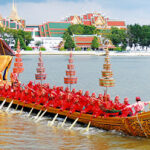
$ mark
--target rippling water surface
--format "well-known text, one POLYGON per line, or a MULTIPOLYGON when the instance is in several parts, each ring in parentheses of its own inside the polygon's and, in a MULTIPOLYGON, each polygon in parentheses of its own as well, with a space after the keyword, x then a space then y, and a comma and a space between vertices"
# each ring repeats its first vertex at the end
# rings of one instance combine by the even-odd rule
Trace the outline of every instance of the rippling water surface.
MULTIPOLYGON (((96 128, 90 128, 89 132, 84 131, 86 127, 78 124, 70 131, 68 129, 71 124, 68 121, 65 125, 63 129, 57 127, 63 122, 62 118, 56 121, 53 127, 48 127, 47 123, 51 118, 43 118, 39 123, 35 123, 32 115, 29 119, 26 113, 20 114, 11 109, 10 112, 7 113, 3 111, 0 112, 0 149, 23 150, 28 150, 32 149, 37 150, 58 150, 56 149, 65 150, 105 150, 109 149, 114 150, 127 149, 131 150, 138 149, 146 149, 146 150, 150 149, 149 145, 150 141, 149 139, 126 136, 123 134, 112 131, 107 132, 96 128)), ((145 101, 150 100, 150 66, 149 68, 150 61, 150 57, 112 57, 111 60, 112 65, 112 69, 114 73, 114 77, 116 81, 116 85, 114 88, 110 88, 109 92, 113 98, 117 95, 121 96, 121 102, 125 96, 128 96, 130 100, 130 103, 133 103, 136 96, 140 96, 145 101)), ((78 80, 78 84, 74 86, 77 89, 83 89, 83 91, 89 90, 90 92, 103 93, 103 88, 98 86, 98 80, 101 76, 102 65, 104 61, 104 57, 92 56, 74 56, 74 61, 75 67, 77 74, 78 80)), ((68 63, 68 56, 43 56, 44 63, 46 68, 47 78, 47 82, 49 82, 51 86, 56 85, 63 85, 63 78, 65 75, 66 66, 68 63)), ((20 78, 24 84, 34 79, 34 74, 36 71, 37 64, 37 60, 38 56, 23 56, 23 59, 25 71, 20 77, 20 78)))

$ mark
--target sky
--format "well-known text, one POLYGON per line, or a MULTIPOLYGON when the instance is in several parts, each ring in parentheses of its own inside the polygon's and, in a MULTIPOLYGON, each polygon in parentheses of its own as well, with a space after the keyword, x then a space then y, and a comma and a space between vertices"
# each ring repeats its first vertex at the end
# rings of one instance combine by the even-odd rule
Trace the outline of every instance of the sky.
MULTIPOLYGON (((39 25, 45 22, 50 21, 62 21, 65 17, 73 15, 82 15, 88 13, 96 12, 100 13, 106 17, 107 17, 114 20, 118 20, 125 21, 127 25, 128 24, 133 24, 137 23, 142 25, 145 24, 150 24, 150 10, 149 8, 150 4, 150 0, 15 0, 19 16, 24 19, 25 19, 27 24, 32 25, 39 25)), ((0 14, 4 17, 8 17, 10 14, 12 6, 12 1, 14 0, 0 0, 0 14)))

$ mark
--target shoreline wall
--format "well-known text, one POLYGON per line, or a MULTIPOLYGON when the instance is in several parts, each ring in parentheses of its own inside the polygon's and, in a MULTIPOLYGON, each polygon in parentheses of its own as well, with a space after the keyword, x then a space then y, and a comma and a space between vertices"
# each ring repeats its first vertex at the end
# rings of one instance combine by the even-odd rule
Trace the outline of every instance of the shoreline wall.
MULTIPOLYGON (((110 50, 110 56, 150 56, 150 52, 111 52, 110 50)), ((105 55, 105 51, 72 51, 72 54, 75 55, 92 55, 99 56, 103 56, 105 55)), ((70 53, 70 51, 42 51, 42 55, 69 55, 70 53)), ((24 55, 39 55, 39 51, 21 51, 21 54, 24 55)))

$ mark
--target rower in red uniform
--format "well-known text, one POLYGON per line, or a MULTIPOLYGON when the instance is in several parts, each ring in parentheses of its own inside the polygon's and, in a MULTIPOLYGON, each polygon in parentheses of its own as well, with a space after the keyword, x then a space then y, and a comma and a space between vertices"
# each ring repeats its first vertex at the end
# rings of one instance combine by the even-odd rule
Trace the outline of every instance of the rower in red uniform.
POLYGON ((88 92, 90 91, 86 91, 84 95, 84 96, 89 98, 90 93, 88 92))
POLYGON ((72 89, 72 94, 75 94, 76 92, 75 88, 72 89))
POLYGON ((105 109, 110 110, 112 110, 114 107, 112 100, 110 99, 110 95, 108 94, 106 95, 104 95, 103 98, 103 102, 102 103, 105 109))
POLYGON ((119 101, 119 96, 116 96, 115 98, 114 105, 114 109, 119 110, 123 109, 122 108, 122 105, 119 101))
POLYGON ((82 96, 83 92, 82 90, 79 90, 76 94, 80 96, 82 96))
POLYGON ((77 96, 73 98, 73 101, 70 109, 70 113, 74 113, 75 111, 80 112, 82 111, 83 107, 82 103, 80 101, 80 96, 79 95, 75 95, 77 96))
POLYGON ((53 89, 54 90, 56 90, 56 86, 54 84, 53 89))
POLYGON ((70 91, 68 87, 66 87, 65 90, 65 92, 69 92, 70 91))
POLYGON ((62 111, 66 110, 70 110, 71 106, 73 102, 72 98, 73 100, 73 98, 71 94, 69 93, 67 94, 65 94, 61 104, 61 110, 64 110, 62 111))
POLYGON ((128 117, 133 115, 133 112, 131 108, 127 108, 127 106, 130 106, 128 98, 126 98, 128 97, 124 98, 124 104, 122 106, 121 116, 124 117, 128 117))
POLYGON ((12 85, 12 87, 17 85, 18 81, 18 74, 13 72, 12 72, 10 76, 11 81, 12 85))
POLYGON ((91 97, 94 98, 96 98, 96 94, 94 93, 92 93, 91 97))
POLYGON ((95 98, 94 103, 93 116, 96 117, 100 116, 104 116, 105 113, 102 111, 100 107, 101 105, 100 101, 97 99, 96 100, 95 98))
POLYGON ((103 102, 103 95, 101 94, 98 95, 98 100, 101 102, 103 102))

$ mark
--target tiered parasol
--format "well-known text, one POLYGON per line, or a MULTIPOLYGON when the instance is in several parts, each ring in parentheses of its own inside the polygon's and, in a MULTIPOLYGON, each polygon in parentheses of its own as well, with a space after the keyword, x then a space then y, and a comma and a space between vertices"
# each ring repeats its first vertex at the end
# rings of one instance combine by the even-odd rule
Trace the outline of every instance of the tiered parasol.
POLYGON ((110 87, 114 87, 115 85, 115 80, 112 78, 113 74, 112 69, 111 71, 111 67, 109 53, 108 47, 106 50, 105 65, 104 63, 102 73, 102 77, 103 78, 99 79, 99 82, 100 86, 105 87, 106 87, 106 94, 107 92, 107 88, 110 87))
POLYGON ((70 53, 69 62, 69 64, 67 66, 68 70, 66 72, 66 76, 68 76, 64 78, 64 83, 66 84, 70 84, 70 91, 71 89, 71 85, 73 84, 77 84, 77 77, 73 77, 76 75, 76 70, 75 72, 73 62, 72 53, 70 53))
POLYGON ((18 40, 17 46, 17 50, 16 53, 17 51, 14 65, 13 72, 13 73, 17 73, 19 77, 19 74, 23 72, 24 70, 21 56, 20 51, 20 41, 18 40))
POLYGON ((40 80, 42 85, 42 81, 46 79, 45 68, 43 66, 42 54, 40 50, 39 57, 38 67, 37 70, 37 74, 35 74, 35 78, 36 80, 40 80))

